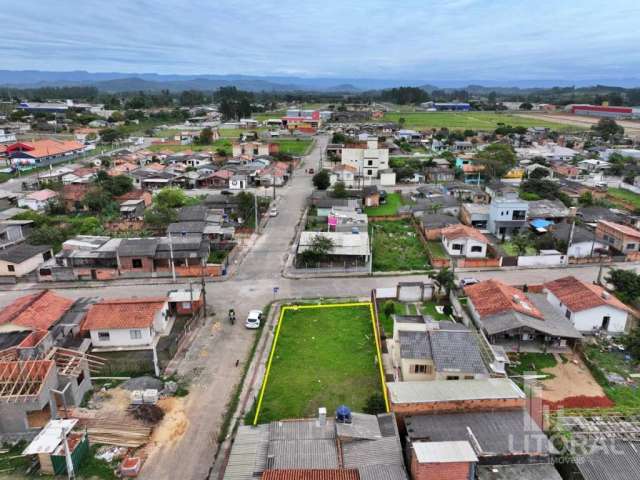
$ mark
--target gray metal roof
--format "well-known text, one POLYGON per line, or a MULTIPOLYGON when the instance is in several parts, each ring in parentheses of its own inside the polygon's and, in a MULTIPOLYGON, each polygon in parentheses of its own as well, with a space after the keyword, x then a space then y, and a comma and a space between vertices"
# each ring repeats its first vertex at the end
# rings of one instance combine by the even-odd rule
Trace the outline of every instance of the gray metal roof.
POLYGON ((434 330, 429 332, 429 337, 431 345, 432 356, 437 370, 441 372, 449 371, 453 372, 458 371, 467 373, 482 374, 487 374, 488 372, 483 360, 477 338, 473 332, 467 331, 446 331, 434 330))
POLYGON ((541 313, 544 320, 524 314, 514 310, 484 317, 480 321, 488 335, 492 335, 503 332, 522 327, 526 327, 551 336, 569 338, 581 338, 582 336, 575 328, 572 323, 563 316, 546 300, 546 296, 542 294, 527 293, 527 297, 531 302, 541 313))
POLYGON ((565 217, 569 216, 570 212, 568 208, 563 203, 558 200, 553 201, 546 199, 541 200, 529 201, 528 218, 552 218, 565 217))
MULTIPOLYGON (((524 464, 502 465, 480 465, 476 467, 477 475, 477 480, 563 480, 553 464, 547 463, 540 463, 538 464, 524 464)), ((616 477, 607 477, 608 480, 616 477)))
POLYGON ((32 245, 25 243, 23 243, 0 250, 0 260, 15 264, 21 263, 37 255, 51 250, 51 246, 47 245, 32 245))
POLYGON ((408 478, 404 466, 400 465, 384 465, 376 464, 357 467, 360 476, 360 480, 405 480, 408 478))
POLYGON ((546 436, 530 417, 527 411, 523 410, 475 412, 412 416, 404 418, 408 436, 412 440, 439 441, 461 441, 470 439, 469 430, 473 433, 474 442, 477 441, 480 450, 476 452, 479 456, 497 456, 505 454, 512 454, 525 453, 529 455, 539 455, 546 456, 554 450, 546 436))
POLYGON ((173 235, 179 235, 193 233, 203 233, 206 225, 205 221, 182 221, 169 224, 167 228, 167 233, 171 233, 173 237, 173 235))
POLYGON ((117 250, 119 256, 124 256, 128 257, 133 256, 154 256, 160 239, 154 238, 138 238, 136 239, 123 239, 120 244, 117 250))
POLYGON ((336 433, 340 438, 365 439, 370 439, 383 438, 380 429, 377 417, 373 415, 358 413, 352 413, 352 423, 336 423, 336 433))
POLYGON ((406 331, 399 331, 400 354, 401 358, 410 359, 431 359, 432 357, 431 348, 427 333, 426 332, 406 331))
POLYGON ((182 207, 178 212, 178 219, 180 222, 205 221, 207 216, 208 209, 201 205, 193 205, 191 206, 182 207))
POLYGON ((267 446, 269 430, 268 425, 259 425, 257 426, 240 426, 235 437, 228 461, 224 476, 224 480, 254 480, 259 477, 261 473, 265 468, 267 446))
POLYGON ((626 441, 618 440, 614 441, 612 440, 602 445, 595 445, 590 454, 576 456, 576 464, 580 472, 585 480, 638 479, 640 470, 640 447, 633 443, 626 441))
POLYGON ((451 215, 439 214, 426 214, 422 216, 422 224, 424 228, 429 229, 443 228, 452 225, 457 225, 461 222, 455 217, 451 215))
POLYGON ((524 393, 508 378, 490 378, 484 379, 462 380, 458 381, 438 380, 426 382, 422 381, 394 382, 387 382, 391 402, 399 404, 406 403, 431 403, 445 401, 458 401, 492 399, 502 399, 525 398, 524 393))

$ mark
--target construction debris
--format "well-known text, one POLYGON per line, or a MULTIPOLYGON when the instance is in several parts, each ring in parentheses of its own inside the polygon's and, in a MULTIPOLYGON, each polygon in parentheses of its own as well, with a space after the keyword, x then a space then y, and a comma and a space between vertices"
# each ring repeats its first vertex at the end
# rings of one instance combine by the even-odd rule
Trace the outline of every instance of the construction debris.
POLYGON ((80 424, 86 427, 91 444, 101 444, 132 448, 137 448, 142 446, 148 442, 151 434, 151 427, 146 426, 142 422, 131 419, 126 419, 84 418, 80 420, 80 424))
POLYGON ((131 406, 129 410, 133 417, 139 420, 142 420, 145 424, 150 425, 154 425, 164 418, 164 411, 158 406, 154 404, 142 404, 131 406))

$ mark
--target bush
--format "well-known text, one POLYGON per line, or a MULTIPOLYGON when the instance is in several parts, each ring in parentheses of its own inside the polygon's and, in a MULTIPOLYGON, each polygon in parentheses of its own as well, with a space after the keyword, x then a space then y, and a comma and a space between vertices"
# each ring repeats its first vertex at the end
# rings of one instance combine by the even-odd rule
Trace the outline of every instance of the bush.
POLYGON ((380 392, 376 392, 368 398, 366 404, 364 408, 364 412, 368 414, 373 415, 381 414, 386 412, 386 404, 383 396, 380 392))
POLYGON ((384 303, 383 307, 383 311, 386 316, 389 317, 395 312, 395 304, 392 300, 388 300, 384 303))

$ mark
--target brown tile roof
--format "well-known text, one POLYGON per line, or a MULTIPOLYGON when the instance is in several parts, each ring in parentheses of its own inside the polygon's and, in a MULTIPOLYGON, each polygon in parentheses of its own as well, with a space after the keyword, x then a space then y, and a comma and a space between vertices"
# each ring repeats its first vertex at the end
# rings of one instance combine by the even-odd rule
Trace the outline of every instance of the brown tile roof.
POLYGON ((357 469, 352 469, 288 469, 286 470, 268 470, 262 473, 261 480, 361 480, 357 469))
POLYGON ((54 198, 58 195, 55 191, 48 189, 44 189, 32 193, 26 196, 26 198, 34 200, 43 201, 48 200, 54 198))
POLYGON ((93 167, 82 167, 78 168, 72 172, 73 174, 79 177, 90 175, 97 173, 98 169, 99 168, 93 167))
POLYGON ((617 298, 609 293, 603 288, 597 285, 585 283, 572 276, 567 276, 544 284, 544 287, 559 299, 567 308, 573 312, 581 311, 605 305, 608 305, 621 310, 629 311, 629 308, 617 298))
POLYGON ((162 297, 154 297, 150 298, 122 299, 106 300, 92 305, 87 314, 82 326, 82 330, 109 329, 146 328, 153 324, 154 317, 167 301, 167 299, 162 297))
POLYGON ((62 199, 66 201, 82 201, 89 190, 91 185, 85 184, 70 184, 68 185, 64 185, 62 191, 62 199))
POLYGON ((452 225, 441 230, 442 237, 450 239, 465 238, 471 238, 480 242, 488 244, 489 242, 488 238, 475 228, 465 225, 460 224, 458 225, 452 225))
POLYGON ((42 139, 29 142, 19 142, 8 147, 9 150, 16 149, 21 149, 28 153, 31 157, 38 158, 47 157, 53 155, 58 155, 75 151, 85 148, 82 144, 76 141, 63 141, 52 139, 42 139))
POLYGON ((603 225, 610 228, 615 230, 625 235, 631 236, 636 238, 640 238, 640 231, 626 225, 621 224, 604 220, 599 220, 597 225, 603 225))
POLYGON ((522 291, 496 280, 487 280, 465 288, 464 291, 471 301, 475 309, 481 318, 487 316, 514 310, 527 315, 541 319, 543 319, 543 315, 531 302, 522 291))
POLYGON ((115 200, 120 203, 129 200, 135 200, 144 199, 147 192, 146 190, 138 189, 134 189, 122 195, 115 197, 115 200))
POLYGON ((50 290, 45 291, 25 296, 17 299, 12 303, 0 311, 0 325, 7 324, 13 324, 35 330, 47 330, 62 318, 62 317, 70 308, 75 301, 59 296, 50 290))

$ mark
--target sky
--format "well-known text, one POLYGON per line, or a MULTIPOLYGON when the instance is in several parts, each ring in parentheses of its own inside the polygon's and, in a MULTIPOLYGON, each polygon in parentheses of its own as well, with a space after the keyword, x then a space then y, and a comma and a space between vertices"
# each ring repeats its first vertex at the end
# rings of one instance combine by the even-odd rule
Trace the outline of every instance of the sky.
POLYGON ((346 78, 407 79, 436 84, 443 81, 491 81, 565 79, 581 82, 605 78, 614 79, 640 78, 640 1, 636 0, 392 0, 251 0, 0 0, 0 70, 85 70, 93 72, 135 72, 177 74, 232 74, 346 78))

